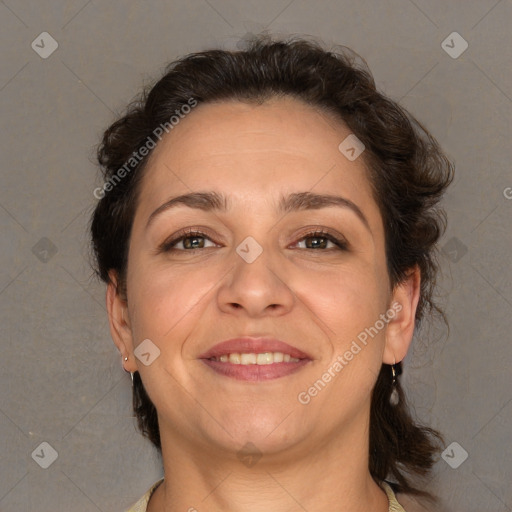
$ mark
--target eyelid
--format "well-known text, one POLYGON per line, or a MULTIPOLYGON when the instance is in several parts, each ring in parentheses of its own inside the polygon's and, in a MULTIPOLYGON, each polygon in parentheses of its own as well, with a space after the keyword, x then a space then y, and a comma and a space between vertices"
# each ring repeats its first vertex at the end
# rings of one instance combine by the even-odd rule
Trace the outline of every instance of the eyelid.
POLYGON ((294 238, 300 237, 304 237, 308 235, 317 234, 330 235, 344 242, 348 243, 347 239, 338 231, 332 228, 328 228, 321 225, 311 225, 303 228, 301 230, 294 238))

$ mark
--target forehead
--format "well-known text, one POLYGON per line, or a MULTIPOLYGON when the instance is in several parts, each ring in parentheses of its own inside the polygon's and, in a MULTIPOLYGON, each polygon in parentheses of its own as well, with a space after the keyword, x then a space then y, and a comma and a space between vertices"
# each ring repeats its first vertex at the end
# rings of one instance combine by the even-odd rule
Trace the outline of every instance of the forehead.
POLYGON ((319 165, 331 159, 339 144, 351 132, 341 120, 337 120, 313 107, 293 98, 287 96, 280 98, 272 98, 261 104, 247 103, 233 100, 213 103, 200 104, 169 133, 156 148, 152 156, 153 161, 162 157, 177 163, 190 162, 200 160, 206 156, 210 158, 238 155, 242 158, 247 154, 278 152, 276 153, 290 153, 289 158, 315 158, 319 165), (179 148, 177 152, 172 150, 179 148))
POLYGON ((141 208, 157 207, 170 196, 198 190, 221 190, 227 195, 261 207, 261 200, 275 205, 277 196, 292 192, 340 193, 369 210, 368 217, 378 216, 377 207, 374 203, 363 157, 350 162, 338 147, 351 133, 350 129, 340 120, 294 98, 272 98, 260 105, 234 101, 199 104, 172 129, 159 143, 150 157, 141 189, 141 208))

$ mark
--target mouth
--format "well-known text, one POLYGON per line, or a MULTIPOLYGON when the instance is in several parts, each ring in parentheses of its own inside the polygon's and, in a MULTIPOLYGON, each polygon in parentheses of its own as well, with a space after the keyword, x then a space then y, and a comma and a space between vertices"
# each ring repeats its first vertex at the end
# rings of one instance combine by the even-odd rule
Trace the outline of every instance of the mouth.
POLYGON ((247 365, 267 365, 277 363, 282 363, 299 362, 301 358, 293 358, 290 354, 281 352, 246 353, 238 353, 234 353, 226 354, 216 357, 209 358, 209 360, 224 363, 247 365))
POLYGON ((279 378, 290 375, 299 370, 312 360, 309 355, 282 341, 271 338, 250 338, 246 337, 227 340, 216 345, 198 358, 217 374, 235 379, 255 382, 279 378))

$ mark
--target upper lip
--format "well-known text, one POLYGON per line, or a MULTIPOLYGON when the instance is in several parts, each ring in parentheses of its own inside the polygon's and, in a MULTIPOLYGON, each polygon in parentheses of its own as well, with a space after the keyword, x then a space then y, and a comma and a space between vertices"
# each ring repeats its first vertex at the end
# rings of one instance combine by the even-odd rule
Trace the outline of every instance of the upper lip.
POLYGON ((257 338, 251 337, 240 337, 231 339, 218 343, 199 356, 200 359, 207 359, 233 353, 253 353, 280 352, 287 354, 294 358, 303 359, 312 359, 309 355, 283 341, 269 337, 261 337, 257 338))

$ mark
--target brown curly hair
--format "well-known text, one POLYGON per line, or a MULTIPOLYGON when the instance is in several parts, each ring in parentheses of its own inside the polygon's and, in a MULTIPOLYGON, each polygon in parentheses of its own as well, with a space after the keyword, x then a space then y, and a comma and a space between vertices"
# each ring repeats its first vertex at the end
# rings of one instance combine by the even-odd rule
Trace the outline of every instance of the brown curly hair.
MULTIPOLYGON (((429 132, 410 114, 389 98, 377 91, 374 80, 363 59, 346 47, 337 47, 337 52, 325 50, 320 43, 297 37, 282 41, 260 33, 241 51, 212 50, 190 54, 169 64, 163 76, 155 84, 146 87, 119 118, 105 132, 96 154, 105 180, 112 185, 104 188, 91 220, 92 245, 96 272, 104 282, 109 283, 109 271, 114 270, 118 277, 118 293, 125 294, 128 245, 142 177, 151 151, 113 184, 113 177, 153 135, 155 128, 168 122, 171 116, 194 98, 199 104, 224 100, 260 103, 274 97, 291 96, 343 121, 365 146, 364 160, 368 169, 374 197, 384 221, 387 268, 392 287, 401 283, 416 265, 421 273, 420 298, 416 313, 416 330, 426 314, 447 320, 433 299, 437 270, 437 242, 446 227, 446 216, 439 203, 446 188, 453 179, 453 167, 429 132)), ((439 433, 412 420, 401 384, 395 383, 400 400, 397 405, 390 405, 390 397, 393 390, 390 365, 383 364, 372 394, 369 439, 370 450, 369 471, 378 483, 390 477, 396 481, 396 491, 432 497, 413 483, 412 477, 428 475, 443 440, 439 433)), ((133 383, 133 406, 140 430, 161 451, 160 438, 156 410, 145 390, 139 374, 135 371, 133 383)), ((401 374, 401 362, 396 367, 401 374)))

